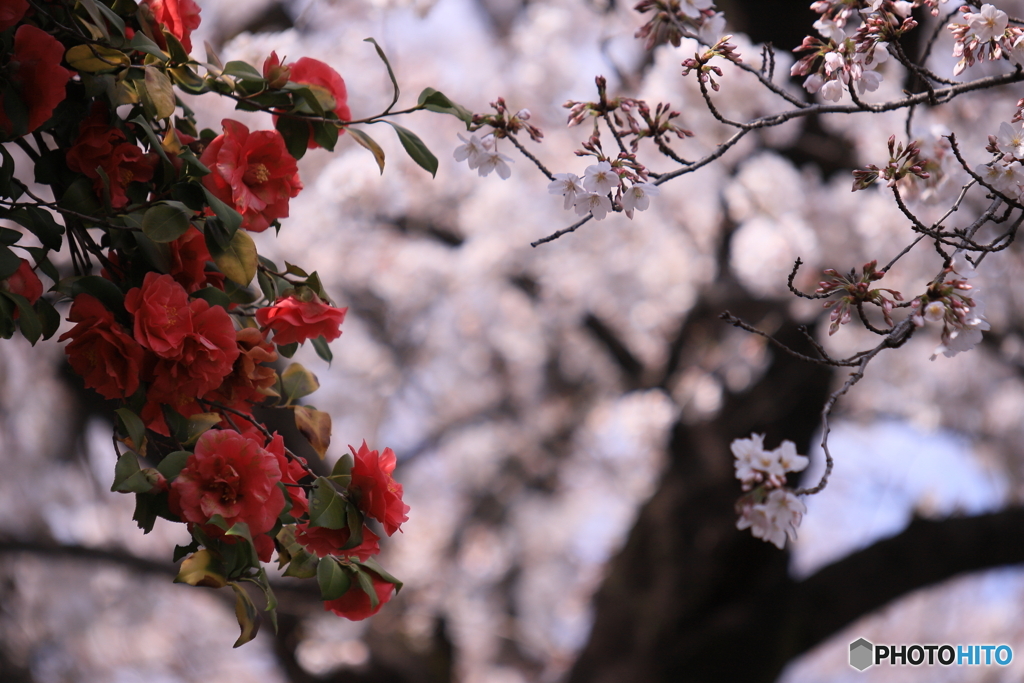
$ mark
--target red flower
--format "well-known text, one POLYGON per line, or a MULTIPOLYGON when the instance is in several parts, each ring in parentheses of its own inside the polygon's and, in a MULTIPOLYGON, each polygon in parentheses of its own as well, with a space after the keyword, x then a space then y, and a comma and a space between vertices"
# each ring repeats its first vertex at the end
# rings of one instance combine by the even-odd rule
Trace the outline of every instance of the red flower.
POLYGON ((201 160, 212 172, 203 178, 203 184, 217 197, 235 208, 243 217, 242 227, 254 232, 262 232, 278 219, 288 216, 290 198, 296 196, 302 188, 295 159, 288 154, 283 138, 276 130, 251 132, 245 125, 230 119, 223 119, 224 133, 213 140, 201 155, 201 160))
POLYGON ((319 557, 334 556, 356 557, 362 561, 366 561, 369 557, 379 554, 379 537, 364 525, 362 532, 363 536, 362 541, 359 545, 342 551, 343 546, 349 541, 350 537, 349 529, 345 528, 334 530, 321 527, 311 527, 306 523, 296 524, 295 536, 297 541, 308 551, 314 553, 319 557))
POLYGON ((286 486, 292 505, 290 513, 293 517, 297 518, 308 513, 308 502, 305 492, 301 487, 297 486, 298 482, 309 475, 304 467, 305 461, 295 456, 298 460, 288 456, 285 452, 283 437, 275 433, 269 444, 265 446, 266 450, 277 458, 278 464, 282 473, 282 481, 286 486))
POLYGON ((269 88, 278 89, 283 88, 289 81, 291 74, 291 70, 289 66, 282 64, 276 52, 272 51, 271 55, 265 60, 262 69, 264 78, 268 81, 267 85, 269 88))
POLYGON ((209 285, 224 290, 224 275, 218 272, 206 270, 207 262, 212 261, 202 233, 192 225, 182 236, 169 243, 169 274, 190 294, 209 285))
POLYGON ((212 306, 202 298, 191 301, 185 313, 189 316, 192 331, 183 336, 175 356, 161 357, 151 370, 152 382, 147 393, 147 399, 168 404, 175 408, 190 406, 198 398, 219 387, 232 370, 239 353, 234 326, 229 314, 220 306, 212 306))
POLYGON ((276 457, 261 447, 258 441, 231 430, 214 430, 206 431, 197 441, 194 453, 190 455, 179 475, 172 483, 169 498, 170 509, 184 521, 200 525, 204 531, 220 537, 222 531, 206 522, 214 515, 221 515, 229 527, 240 522, 247 524, 253 537, 271 530, 284 507, 284 496, 277 484, 282 478, 276 457))
MULTIPOLYGON (((202 9, 192 0, 144 0, 151 10, 156 21, 166 30, 177 38, 188 53, 192 51, 191 34, 201 23, 200 13, 202 9)), ((161 30, 154 30, 152 36, 162 49, 166 49, 166 41, 161 30)))
POLYGON ((337 615, 355 621, 362 620, 371 616, 378 612, 382 606, 392 598, 394 594, 395 585, 385 580, 370 570, 361 567, 370 577, 379 602, 376 607, 372 607, 369 595, 364 592, 357 580, 353 577, 350 588, 339 598, 324 602, 325 610, 333 612, 337 615))
POLYGON ((209 400, 213 400, 247 413, 251 412, 252 404, 260 403, 269 395, 267 391, 276 383, 276 374, 273 368, 266 365, 277 360, 278 356, 272 344, 263 337, 259 330, 252 328, 244 328, 236 331, 236 342, 239 350, 239 354, 229 375, 225 377, 223 383, 209 396, 209 400))
MULTIPOLYGON (((4 281, 0 282, 0 287, 6 291, 24 296, 33 306, 43 293, 43 285, 26 259, 21 259, 18 269, 4 281)), ((15 309, 15 319, 19 312, 15 309)))
POLYGON ((355 493, 358 507, 367 515, 381 522, 389 537, 408 519, 407 513, 410 508, 402 501, 403 491, 402 485, 395 482, 391 475, 396 465, 396 455, 390 448, 386 448, 382 454, 369 450, 364 439, 359 451, 350 445, 354 458, 354 463, 351 473, 350 491, 355 493))
MULTIPOLYGON (((50 118, 57 105, 65 99, 65 86, 72 76, 72 72, 60 66, 64 53, 63 45, 43 30, 27 24, 18 28, 15 34, 13 52, 6 68, 8 81, 23 101, 27 112, 27 129, 16 133, 20 135, 34 131, 50 118)), ((15 134, 14 125, 7 115, 2 95, 0 95, 0 129, 7 138, 15 134)))
POLYGON ((72 340, 65 348, 69 363, 78 375, 82 377, 86 386, 95 390, 107 399, 122 399, 132 395, 138 388, 144 356, 144 351, 98 300, 87 294, 79 294, 71 306, 68 321, 79 323, 59 338, 59 341, 72 340))
POLYGON ((109 188, 111 206, 116 209, 124 207, 129 202, 124 190, 131 181, 145 182, 152 179, 156 160, 155 155, 147 155, 135 144, 127 142, 124 132, 109 125, 107 107, 97 101, 93 106, 91 115, 80 125, 78 137, 67 153, 67 164, 70 169, 92 179, 94 191, 102 198, 104 190, 104 181, 97 169, 103 169, 109 188))
POLYGON ((165 358, 176 358, 180 356, 184 339, 194 331, 187 292, 169 275, 150 272, 146 274, 142 287, 130 289, 125 298, 125 306, 128 312, 134 316, 134 338, 144 347, 165 358))
POLYGON ((0 31, 5 31, 14 26, 21 20, 28 9, 29 5, 27 0, 3 0, 0 4, 0 31))
POLYGON ((273 306, 258 309, 255 315, 257 323, 266 331, 274 330, 274 342, 279 345, 299 343, 322 336, 328 341, 332 341, 341 335, 340 326, 344 320, 348 308, 336 308, 323 303, 316 294, 309 290, 305 290, 304 297, 308 296, 309 300, 303 300, 293 295, 279 298, 273 306))
MULTIPOLYGON (((351 120, 351 114, 347 102, 347 90, 344 80, 333 68, 318 60, 306 57, 302 57, 296 62, 286 65, 290 70, 290 81, 308 86, 325 110, 333 111, 340 121, 346 122, 351 120)), ((319 148, 318 144, 313 140, 311 124, 308 145, 309 149, 319 148)), ((339 134, 344 133, 345 128, 340 128, 339 134)))

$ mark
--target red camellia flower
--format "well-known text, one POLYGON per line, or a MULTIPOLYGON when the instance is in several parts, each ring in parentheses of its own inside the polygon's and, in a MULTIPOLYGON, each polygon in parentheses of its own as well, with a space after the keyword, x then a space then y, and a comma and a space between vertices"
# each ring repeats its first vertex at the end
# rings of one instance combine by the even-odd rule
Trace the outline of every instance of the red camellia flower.
MULTIPOLYGON (((0 288, 26 298, 33 306, 43 293, 43 285, 26 259, 22 259, 16 272, 0 283, 0 288)), ((15 310, 15 319, 17 316, 17 310, 15 310)))
POLYGON ((245 125, 230 119, 223 119, 224 133, 213 140, 203 153, 200 160, 213 172, 203 177, 202 182, 215 196, 232 206, 243 216, 242 227, 254 232, 264 232, 275 220, 288 216, 290 198, 296 196, 302 188, 295 159, 288 153, 283 138, 276 130, 250 132, 245 125))
MULTIPOLYGON (((160 358, 151 369, 152 381, 146 396, 150 400, 168 404, 177 409, 194 404, 196 399, 217 388, 231 372, 239 353, 234 326, 229 314, 220 306, 212 306, 203 299, 193 299, 185 312, 190 318, 192 332, 184 335, 175 355, 160 358)), ((193 412, 180 410, 184 415, 193 412)))
POLYGON ((107 107, 99 101, 93 104, 91 115, 80 125, 78 137, 67 153, 67 164, 72 171, 79 172, 93 180, 93 188, 99 197, 103 197, 104 181, 97 169, 102 169, 109 189, 111 206, 116 209, 123 207, 129 202, 124 190, 131 181, 145 182, 152 179, 156 162, 156 155, 146 154, 134 144, 127 142, 124 132, 109 125, 107 107))
POLYGON ((367 573, 370 577, 379 602, 376 607, 372 607, 370 597, 363 591, 358 581, 353 578, 350 588, 339 598, 324 602, 325 610, 333 612, 337 615, 354 621, 363 620, 377 613, 383 605, 393 597, 395 585, 385 580, 363 566, 361 570, 367 573))
POLYGON ((188 296, 184 288, 169 275, 151 272, 146 274, 142 287, 130 289, 125 298, 125 307, 134 317, 134 338, 144 347, 165 358, 177 358, 180 354, 184 339, 193 332, 193 328, 188 296))
MULTIPOLYGON (((333 68, 318 60, 304 57, 286 66, 290 71, 290 81, 308 86, 325 110, 333 111, 340 121, 351 121, 351 114, 347 102, 347 90, 344 80, 333 68)), ((311 131, 309 137, 308 146, 309 150, 320 146, 314 141, 311 131)), ((344 133, 345 128, 340 128, 339 134, 344 133)))
POLYGON ((343 546, 347 544, 350 538, 350 534, 347 528, 334 530, 321 527, 311 527, 306 523, 296 524, 295 536, 297 541, 308 551, 322 558, 326 556, 337 556, 356 557, 362 561, 366 561, 369 557, 379 554, 379 537, 364 525, 362 532, 362 542, 357 546, 342 551, 343 546))
POLYGON ((292 295, 278 299, 273 306, 258 309, 255 315, 257 323, 266 331, 274 330, 274 342, 279 345, 299 343, 322 336, 328 341, 332 341, 341 335, 340 327, 344 320, 348 308, 336 308, 323 303, 315 293, 310 290, 304 290, 301 298, 292 295))
POLYGON ((8 81, 23 101, 27 112, 27 130, 15 132, 14 125, 7 116, 2 94, 0 97, 0 129, 7 138, 16 133, 20 135, 34 131, 50 118, 57 105, 65 99, 65 86, 74 73, 60 66, 65 50, 61 42, 35 26, 26 24, 19 27, 15 33, 13 50, 6 68, 8 81))
POLYGON ((168 244, 169 252, 169 274, 190 294, 207 286, 212 286, 218 289, 224 290, 224 275, 218 272, 205 270, 207 263, 212 260, 202 233, 192 225, 183 235, 168 244))
POLYGON ((185 466, 171 485, 169 500, 170 509, 184 521, 200 525, 208 533, 219 537, 223 531, 207 523, 213 515, 221 515, 229 526, 242 522, 247 524, 253 537, 271 530, 284 507, 284 496, 277 484, 282 478, 276 457, 267 451, 255 440, 232 430, 215 430, 206 431, 197 441, 194 453, 188 457, 185 466))
POLYGON ((296 518, 308 513, 308 501, 304 489, 297 485, 299 481, 310 475, 304 467, 306 461, 296 456, 289 457, 285 451, 283 437, 276 433, 265 447, 267 451, 276 457, 282 473, 282 482, 285 486, 292 504, 291 515, 296 518))
POLYGON ((107 399, 122 399, 132 395, 139 387, 144 351, 98 300, 87 294, 78 294, 71 307, 68 320, 78 324, 60 337, 59 341, 72 340, 65 348, 69 363, 78 375, 82 377, 86 386, 95 390, 107 399))
MULTIPOLYGON (((188 53, 192 51, 191 34, 201 23, 200 13, 202 9, 192 0, 145 0, 145 4, 149 6, 156 21, 166 30, 177 38, 188 53)), ((153 37, 162 49, 166 49, 166 41, 158 26, 153 32, 153 37)))
POLYGON ((29 7, 27 0, 4 0, 0 5, 0 31, 5 31, 14 26, 22 19, 29 7))
POLYGON ((403 491, 402 485, 395 482, 391 475, 396 465, 396 456, 392 449, 386 448, 382 454, 369 450, 364 440, 358 451, 350 445, 354 458, 354 463, 351 473, 350 491, 354 493, 359 508, 367 515, 381 522, 389 537, 408 519, 407 513, 410 508, 402 501, 403 491))

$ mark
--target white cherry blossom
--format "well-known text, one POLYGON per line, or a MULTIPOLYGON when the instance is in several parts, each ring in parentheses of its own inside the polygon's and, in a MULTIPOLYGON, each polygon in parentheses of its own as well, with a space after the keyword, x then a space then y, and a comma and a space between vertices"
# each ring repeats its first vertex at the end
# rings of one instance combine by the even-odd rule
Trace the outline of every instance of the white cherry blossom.
POLYGON ((596 220, 602 220, 608 213, 612 211, 611 201, 606 195, 593 192, 587 192, 577 197, 575 208, 577 214, 583 216, 591 212, 596 220))
POLYGON ((1008 24, 1008 15, 991 4, 983 4, 979 13, 966 13, 964 17, 977 39, 983 42, 997 39, 1003 36, 1008 24))
POLYGON ((562 173, 558 174, 554 174, 554 180, 547 185, 549 194, 560 194, 565 197, 564 204, 564 209, 568 210, 576 201, 578 196, 587 192, 581 180, 576 174, 570 173, 562 173))
POLYGON ((480 176, 485 176, 489 175, 491 171, 497 171, 497 174, 503 179, 508 179, 511 174, 511 170, 508 164, 514 162, 511 158, 494 150, 486 151, 479 155, 478 168, 478 172, 480 176))
POLYGON ((632 219, 634 210, 643 211, 650 207, 650 197, 660 195, 660 189, 655 185, 648 183, 637 183, 628 188, 623 194, 621 199, 622 207, 630 219, 632 219))
POLYGON ((584 187, 591 192, 603 195, 610 193, 619 183, 619 178, 609 162, 602 161, 597 164, 593 165, 587 167, 583 181, 584 187))
POLYGON ((479 166, 481 159, 481 155, 487 151, 485 145, 476 135, 472 135, 468 141, 460 132, 457 136, 464 144, 457 147, 454 151, 453 155, 456 161, 468 161, 469 168, 475 169, 479 166))
POLYGON ((999 132, 997 136, 997 148, 1005 154, 1008 154, 1018 159, 1024 159, 1024 131, 1020 127, 1003 121, 1000 126, 999 132))

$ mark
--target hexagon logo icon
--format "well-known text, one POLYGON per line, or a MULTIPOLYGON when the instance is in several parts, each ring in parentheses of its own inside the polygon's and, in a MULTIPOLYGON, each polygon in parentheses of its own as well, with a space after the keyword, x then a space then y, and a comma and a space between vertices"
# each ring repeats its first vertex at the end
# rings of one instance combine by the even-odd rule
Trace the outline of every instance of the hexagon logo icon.
POLYGON ((850 644, 850 650, 849 661, 850 665, 860 671, 863 671, 873 664, 873 644, 862 637, 850 644))

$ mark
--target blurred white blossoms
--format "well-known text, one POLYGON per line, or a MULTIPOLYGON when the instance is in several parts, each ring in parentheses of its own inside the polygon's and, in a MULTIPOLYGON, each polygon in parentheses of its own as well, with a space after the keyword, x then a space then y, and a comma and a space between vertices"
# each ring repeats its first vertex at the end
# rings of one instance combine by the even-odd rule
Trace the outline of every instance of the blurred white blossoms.
POLYGON ((453 156, 456 161, 467 161, 470 169, 476 169, 481 177, 485 177, 495 170, 501 179, 508 179, 512 173, 508 163, 515 163, 511 158, 496 151, 494 137, 489 135, 482 140, 473 134, 468 141, 462 134, 458 134, 459 139, 464 143, 454 150, 453 156))
POLYGON ((769 493, 765 502, 743 507, 736 527, 740 530, 750 528, 753 536, 774 544, 779 548, 783 548, 787 537, 795 542, 797 536, 796 531, 806 510, 805 504, 790 491, 777 488, 769 493))
POLYGON ((782 548, 787 537, 796 540, 796 531, 806 510, 804 505, 794 493, 785 486, 787 473, 803 471, 810 461, 806 456, 799 455, 793 442, 785 440, 775 450, 765 450, 763 442, 764 434, 753 434, 748 438, 735 439, 730 446, 735 459, 735 472, 745 491, 751 491, 742 496, 737 503, 738 519, 737 526, 739 530, 750 528, 753 535, 782 548))
POLYGON ((625 187, 622 179, 614 167, 607 161, 602 161, 587 167, 583 178, 571 173, 553 174, 553 180, 548 185, 549 194, 561 194, 564 198, 564 209, 574 208, 578 216, 584 216, 591 212, 596 220, 601 220, 617 206, 632 220, 634 211, 645 211, 650 205, 650 198, 661 193, 658 187, 650 183, 633 181, 633 185, 625 187))
POLYGON ((1019 125, 1003 122, 1000 126, 998 135, 990 135, 988 150, 1001 156, 986 164, 976 166, 975 171, 988 185, 1011 198, 1015 199, 1024 194, 1024 167, 1021 162, 1024 158, 1024 132, 1019 125))

